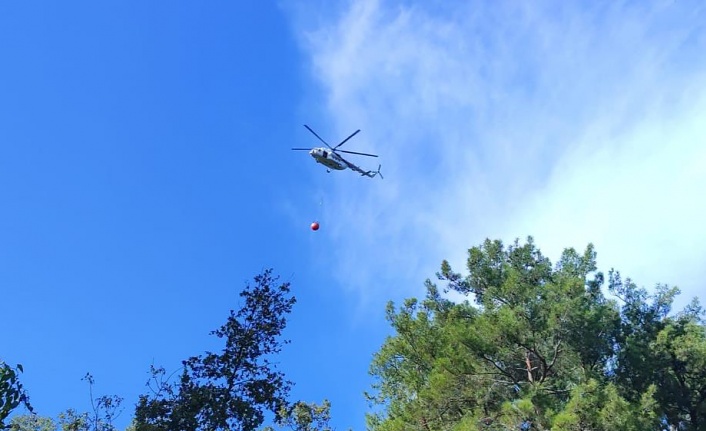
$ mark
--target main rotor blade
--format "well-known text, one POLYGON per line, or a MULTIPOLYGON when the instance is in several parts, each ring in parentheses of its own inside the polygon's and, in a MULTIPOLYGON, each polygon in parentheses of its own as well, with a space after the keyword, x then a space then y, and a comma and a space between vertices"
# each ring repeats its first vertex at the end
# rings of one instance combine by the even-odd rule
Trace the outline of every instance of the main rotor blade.
POLYGON ((345 139, 335 147, 333 148, 334 150, 340 147, 341 146, 350 139, 358 133, 360 132, 360 129, 359 129, 353 133, 345 139))
POLYGON ((305 127, 330 149, 334 149, 325 141, 315 132, 307 125, 305 123, 304 127, 305 127))
POLYGON ((303 150, 308 151, 312 149, 310 148, 292 148, 292 150, 303 150))
POLYGON ((340 152, 344 153, 360 155, 374 157, 378 157, 378 155, 370 154, 366 153, 356 152, 344 150, 336 150, 336 152, 340 152))

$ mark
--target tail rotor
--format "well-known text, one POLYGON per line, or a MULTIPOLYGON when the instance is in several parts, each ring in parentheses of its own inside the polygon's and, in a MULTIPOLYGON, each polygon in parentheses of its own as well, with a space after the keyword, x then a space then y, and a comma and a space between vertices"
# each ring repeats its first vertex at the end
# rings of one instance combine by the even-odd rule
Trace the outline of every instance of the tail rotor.
POLYGON ((375 171, 373 171, 361 172, 361 175, 366 176, 372 178, 379 175, 381 179, 385 179, 384 178, 381 173, 380 168, 381 170, 381 165, 379 165, 377 170, 375 171))

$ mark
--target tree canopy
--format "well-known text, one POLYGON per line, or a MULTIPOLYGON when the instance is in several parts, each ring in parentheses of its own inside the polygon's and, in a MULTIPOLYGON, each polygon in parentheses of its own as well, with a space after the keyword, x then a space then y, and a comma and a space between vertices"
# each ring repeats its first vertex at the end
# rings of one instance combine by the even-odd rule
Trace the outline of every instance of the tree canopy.
MULTIPOLYGON (((399 306, 389 301, 385 313, 393 331, 374 356, 369 370, 375 379, 371 392, 366 394, 372 409, 366 418, 369 431, 614 431, 706 431, 706 331, 704 311, 696 298, 680 311, 671 310, 680 289, 660 284, 650 293, 611 269, 606 276, 597 270, 595 249, 590 243, 582 253, 567 248, 555 265, 541 253, 530 236, 524 244, 517 241, 508 246, 495 239, 469 249, 465 274, 455 272, 445 260, 437 276, 442 287, 427 279, 425 298, 408 298, 399 306), (445 293, 461 294, 464 301, 451 301, 445 293)), ((241 307, 230 312, 224 324, 210 333, 223 341, 223 349, 190 357, 170 376, 163 367, 152 367, 151 392, 140 395, 129 431, 274 430, 272 426, 300 431, 332 431, 329 401, 320 404, 289 400, 291 383, 272 360, 287 342, 281 337, 295 301, 288 283, 282 283, 267 269, 240 293, 241 307)), ((123 398, 115 396, 93 397, 93 377, 87 373, 93 413, 81 413, 69 409, 54 420, 32 414, 12 417, 9 428, 19 431, 112 431, 123 398)), ((0 429, 12 410, 23 404, 33 413, 18 377, 23 369, 0 362, 0 429)))
POLYGON ((0 429, 6 428, 5 421, 13 410, 23 404, 31 413, 32 407, 27 394, 19 378, 19 374, 23 372, 23 367, 19 363, 15 368, 0 360, 0 429))
POLYGON ((696 300, 679 313, 671 314, 671 307, 679 289, 660 285, 652 295, 612 270, 608 277, 609 299, 602 293, 606 277, 596 270, 596 252, 590 244, 582 254, 573 249, 565 250, 556 266, 543 256, 530 237, 525 244, 515 243, 507 247, 500 241, 488 241, 468 251, 467 275, 454 272, 447 261, 442 262, 438 278, 445 283, 442 289, 466 295, 467 300, 459 304, 444 298, 436 284, 426 281, 427 295, 423 300, 408 299, 399 308, 389 302, 386 315, 394 331, 373 358, 370 370, 376 381, 369 397, 375 411, 368 415, 368 426, 372 431, 443 430, 636 430, 706 430, 706 340, 701 307, 696 300))
POLYGON ((159 431, 233 430, 250 431, 258 429, 265 420, 265 412, 270 411, 277 421, 288 405, 287 397, 291 384, 271 360, 288 341, 279 339, 286 325, 286 318, 296 300, 290 293, 289 283, 278 283, 271 270, 267 270, 254 278, 254 285, 248 285, 240 294, 243 303, 238 311, 231 310, 226 323, 210 333, 225 341, 222 352, 208 352, 182 361, 183 368, 178 383, 164 379, 165 371, 160 368, 153 368, 155 383, 152 393, 140 396, 135 413, 136 431, 159 431))

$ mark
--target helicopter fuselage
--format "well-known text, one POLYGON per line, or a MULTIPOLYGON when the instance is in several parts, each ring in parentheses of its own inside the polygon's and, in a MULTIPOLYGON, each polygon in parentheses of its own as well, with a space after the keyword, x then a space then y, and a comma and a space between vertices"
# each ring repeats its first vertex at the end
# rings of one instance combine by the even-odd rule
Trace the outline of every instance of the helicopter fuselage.
POLYGON ((304 125, 309 131, 319 139, 326 147, 302 148, 291 148, 294 150, 308 151, 310 155, 314 158, 316 162, 325 166, 328 172, 331 170, 342 170, 349 169, 366 177, 372 178, 379 175, 381 179, 380 164, 377 170, 365 170, 345 159, 338 152, 363 156, 374 157, 378 155, 346 150, 336 150, 361 131, 359 129, 354 132, 345 139, 335 146, 331 146, 325 141, 308 126, 304 125))
POLYGON ((319 163, 325 166, 330 169, 339 170, 343 170, 347 168, 346 163, 335 153, 328 149, 321 147, 310 149, 309 154, 319 163))

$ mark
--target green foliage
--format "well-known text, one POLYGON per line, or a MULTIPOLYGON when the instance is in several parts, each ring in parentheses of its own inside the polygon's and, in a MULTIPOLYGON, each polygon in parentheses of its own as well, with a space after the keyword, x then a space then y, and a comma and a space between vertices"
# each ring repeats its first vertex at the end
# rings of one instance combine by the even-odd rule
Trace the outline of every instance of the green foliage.
POLYGON ((368 428, 374 431, 441 430, 661 430, 663 425, 671 425, 674 429, 699 431, 705 429, 706 369, 706 339, 700 306, 696 300, 675 317, 670 317, 671 305, 679 289, 659 285, 654 296, 627 280, 624 284, 616 271, 609 274, 609 289, 622 303, 607 299, 602 292, 604 276, 596 270, 596 252, 590 244, 582 254, 567 248, 555 266, 538 250, 530 237, 525 244, 515 243, 507 248, 499 241, 486 240, 481 246, 469 249, 466 276, 454 272, 447 261, 442 262, 439 278, 447 283, 445 289, 467 295, 473 302, 454 303, 442 298, 436 286, 428 280, 425 300, 407 299, 400 308, 388 303, 387 317, 394 331, 375 355, 370 370, 375 379, 372 394, 367 394, 376 411, 368 415, 368 428))
POLYGON ((79 413, 73 409, 68 409, 58 415, 57 420, 32 414, 16 416, 11 419, 10 426, 10 431, 116 431, 115 427, 108 423, 102 418, 96 422, 88 412, 79 413))
POLYGON ((153 368, 153 394, 140 396, 135 413, 135 427, 137 431, 177 430, 181 431, 210 430, 255 430, 263 424, 266 410, 274 414, 276 422, 282 420, 281 413, 288 406, 286 398, 291 384, 269 359, 280 351, 285 342, 279 339, 286 325, 286 317, 295 302, 287 283, 276 285, 277 279, 272 274, 270 269, 255 277, 255 286, 247 285, 240 295, 245 302, 237 312, 231 311, 226 323, 211 333, 226 342, 221 353, 208 352, 183 361, 183 370, 177 382, 170 382, 163 368, 153 368))
MULTIPOLYGON (((280 428, 286 428, 295 431, 332 431, 330 423, 330 403, 327 399, 321 405, 300 401, 281 409, 277 423, 280 428)), ((275 431, 274 427, 265 427, 262 431, 275 431)))
POLYGON ((70 409, 59 415, 62 430, 67 431, 81 431, 85 429, 87 431, 115 431, 116 429, 113 424, 114 420, 122 413, 121 406, 123 399, 116 395, 109 396, 105 395, 97 397, 93 395, 94 378, 89 372, 81 379, 88 383, 89 387, 89 394, 91 402, 92 413, 77 414, 74 410, 70 409))
POLYGON ((29 399, 23 386, 19 379, 19 374, 23 372, 23 367, 19 364, 15 367, 10 366, 4 362, 0 360, 0 429, 6 428, 5 421, 13 410, 23 404, 31 413, 33 411, 29 399))
POLYGON ((61 431, 93 431, 90 422, 90 416, 88 412, 80 413, 73 409, 69 409, 64 412, 60 413, 58 420, 61 431))
POLYGON ((9 429, 12 431, 53 431, 57 430, 57 424, 53 419, 46 417, 39 416, 35 414, 27 414, 11 417, 9 429))
POLYGON ((119 415, 122 398, 115 396, 107 396, 93 397, 93 390, 94 380, 91 374, 87 373, 83 379, 88 383, 92 409, 92 413, 85 412, 80 413, 73 409, 69 409, 59 414, 57 420, 47 417, 39 416, 33 413, 26 415, 15 416, 10 420, 10 430, 15 431, 117 431, 112 421, 119 415))
MULTIPOLYGON (((271 412, 276 426, 297 431, 332 431, 330 424, 330 404, 327 400, 320 404, 301 402, 289 403, 287 397, 291 384, 277 368, 272 359, 288 341, 279 339, 286 325, 286 317, 295 303, 287 283, 278 284, 270 269, 255 277, 255 286, 248 285, 240 294, 243 304, 237 312, 232 310, 225 324, 210 333, 224 341, 225 345, 220 353, 207 352, 184 360, 178 380, 173 383, 163 368, 151 367, 152 379, 148 384, 153 393, 140 396, 133 421, 125 431, 152 430, 186 431, 195 430, 257 430, 263 423, 267 412, 271 412)), ((92 412, 81 412, 71 409, 59 414, 56 420, 31 414, 13 417, 9 428, 16 431, 117 431, 113 423, 120 414, 123 399, 117 396, 93 396, 94 379, 89 373, 82 380, 88 382, 92 412)), ((32 411, 25 393, 17 377, 23 367, 12 368, 0 361, 0 419, 4 420, 13 409, 23 404, 32 411)))
POLYGON ((623 300, 621 330, 616 358, 615 379, 626 397, 634 402, 650 385, 656 385, 655 398, 659 405, 665 422, 676 429, 696 431, 706 430, 706 355, 705 328, 702 321, 703 310, 695 298, 682 312, 670 317, 673 300, 679 292, 678 288, 658 285, 653 295, 649 295, 646 290, 638 288, 631 280, 622 281, 618 273, 611 272, 609 289, 623 300))
POLYGON ((692 430, 701 430, 706 428, 706 328, 690 320, 680 319, 674 320, 670 319, 650 344, 651 354, 655 362, 661 365, 655 372, 656 378, 660 383, 657 397, 671 423, 680 423, 688 421, 692 430))
POLYGON ((620 430, 631 431, 658 430, 660 422, 656 410, 656 404, 653 398, 654 392, 654 387, 650 388, 637 403, 631 403, 619 395, 616 386, 611 383, 603 383, 592 379, 575 387, 572 391, 572 395, 565 407, 553 419, 552 431, 607 430, 620 430))

